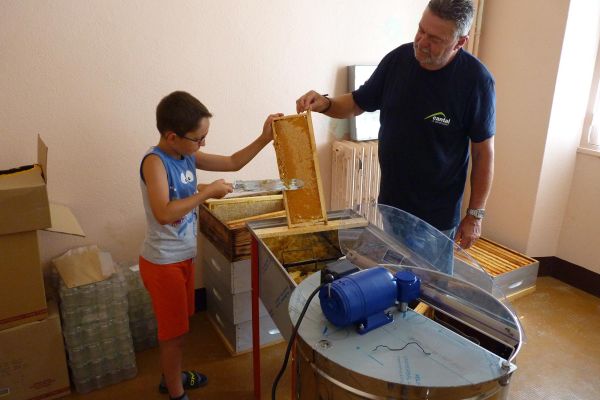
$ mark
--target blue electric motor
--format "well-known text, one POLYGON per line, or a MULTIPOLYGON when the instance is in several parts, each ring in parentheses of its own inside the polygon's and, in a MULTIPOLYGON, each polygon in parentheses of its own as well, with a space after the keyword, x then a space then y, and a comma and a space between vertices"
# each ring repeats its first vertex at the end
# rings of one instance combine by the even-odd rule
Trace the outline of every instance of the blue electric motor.
POLYGON ((393 321, 393 316, 384 311, 398 303, 404 312, 408 303, 416 299, 420 293, 420 279, 413 273, 409 271, 400 271, 393 275, 384 267, 373 267, 347 275, 322 287, 319 293, 319 297, 322 310, 328 320, 336 326, 341 327, 356 324, 358 332, 362 334, 393 321))

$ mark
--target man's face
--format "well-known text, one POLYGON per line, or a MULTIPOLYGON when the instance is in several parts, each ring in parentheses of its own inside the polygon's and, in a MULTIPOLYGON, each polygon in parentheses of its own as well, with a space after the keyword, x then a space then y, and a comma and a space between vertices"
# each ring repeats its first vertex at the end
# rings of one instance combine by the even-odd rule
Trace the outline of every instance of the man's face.
POLYGON ((468 36, 458 37, 455 36, 455 25, 453 21, 445 20, 438 17, 426 8, 420 21, 418 29, 414 41, 414 49, 415 57, 422 67, 429 70, 435 70, 440 69, 449 63, 460 48, 466 43, 468 36))

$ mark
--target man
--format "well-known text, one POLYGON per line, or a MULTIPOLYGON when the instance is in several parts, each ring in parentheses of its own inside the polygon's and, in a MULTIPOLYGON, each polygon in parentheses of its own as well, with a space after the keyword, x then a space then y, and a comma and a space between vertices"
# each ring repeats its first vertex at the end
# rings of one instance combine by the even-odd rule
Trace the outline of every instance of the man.
POLYGON ((312 110, 336 118, 348 118, 369 111, 380 110, 379 155, 381 175, 379 203, 394 206, 417 216, 446 234, 464 248, 469 248, 480 236, 486 201, 490 191, 493 175, 495 119, 495 93, 493 77, 483 64, 462 48, 467 42, 474 12, 471 0, 431 0, 424 11, 413 43, 404 44, 385 56, 369 80, 356 91, 330 99, 311 90, 296 101, 297 112, 312 110), (470 142, 472 159, 471 192, 466 216, 460 220, 460 207, 468 168, 470 142))

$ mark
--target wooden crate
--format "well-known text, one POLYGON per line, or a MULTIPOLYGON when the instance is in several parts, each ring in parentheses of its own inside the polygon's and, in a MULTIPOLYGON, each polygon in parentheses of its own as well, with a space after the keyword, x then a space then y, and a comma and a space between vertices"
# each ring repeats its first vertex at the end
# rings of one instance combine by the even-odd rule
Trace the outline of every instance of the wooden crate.
POLYGON ((282 217, 285 215, 284 211, 283 195, 276 195, 210 200, 199 206, 198 212, 199 224, 199 229, 229 261, 236 261, 249 258, 251 252, 250 248, 251 236, 243 221, 232 226, 231 221, 250 220, 257 217, 278 215, 282 217))
POLYGON ((308 226, 327 223, 327 218, 315 142, 310 112, 301 114, 281 117, 273 121, 274 144, 280 177, 284 181, 292 179, 300 179, 305 183, 301 189, 292 191, 284 191, 284 201, 287 212, 288 227, 308 226))
POLYGON ((494 282, 503 292, 508 298, 512 300, 535 291, 535 285, 539 266, 539 262, 536 260, 485 238, 481 237, 472 247, 465 251, 478 262, 483 269, 491 276, 494 282))

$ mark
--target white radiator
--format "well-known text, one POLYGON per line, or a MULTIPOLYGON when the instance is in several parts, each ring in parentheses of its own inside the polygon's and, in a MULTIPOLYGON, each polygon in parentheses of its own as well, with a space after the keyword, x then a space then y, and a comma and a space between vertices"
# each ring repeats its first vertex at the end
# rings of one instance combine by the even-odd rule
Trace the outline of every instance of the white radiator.
POLYGON ((331 210, 352 209, 365 217, 371 222, 375 222, 375 210, 379 193, 380 171, 378 159, 378 141, 345 141, 333 141, 332 150, 332 177, 331 210))

